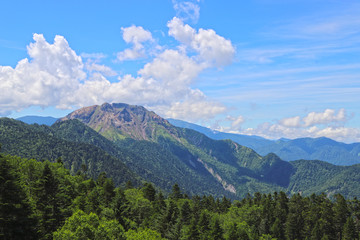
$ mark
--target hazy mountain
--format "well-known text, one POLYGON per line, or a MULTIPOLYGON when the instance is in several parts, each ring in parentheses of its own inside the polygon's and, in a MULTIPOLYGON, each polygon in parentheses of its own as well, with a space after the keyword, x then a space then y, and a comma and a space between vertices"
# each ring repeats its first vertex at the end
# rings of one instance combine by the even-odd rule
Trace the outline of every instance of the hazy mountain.
MULTIPOLYGON (((319 161, 305 161, 285 162, 274 154, 269 154, 263 157, 251 149, 240 145, 230 140, 214 140, 194 130, 175 127, 166 120, 140 106, 133 106, 125 104, 105 104, 80 109, 59 120, 59 122, 71 119, 77 119, 86 124, 113 142, 116 146, 126 148, 131 152, 139 157, 139 161, 130 164, 138 167, 132 169, 141 176, 147 179, 140 169, 144 168, 163 179, 169 179, 169 183, 175 180, 193 193, 197 193, 206 191, 211 192, 220 191, 218 186, 235 196, 241 197, 248 193, 276 191, 283 190, 292 193, 301 191, 309 194, 308 189, 318 193, 324 191, 330 195, 340 192, 348 196, 352 196, 360 194, 357 189, 359 184, 356 173, 359 166, 345 167, 339 167, 319 161), (344 189, 342 179, 346 180, 348 188, 344 189), (318 176, 318 172, 324 172, 322 176, 318 176), (337 179, 337 181, 330 181, 330 179, 337 179)), ((257 138, 267 143, 267 139, 257 138)))
POLYGON ((257 136, 244 135, 238 134, 226 133, 214 130, 201 126, 184 121, 180 120, 172 119, 167 119, 169 122, 175 126, 179 127, 192 129, 199 132, 204 134, 209 137, 216 140, 220 140, 229 139, 238 143, 241 145, 254 149, 256 152, 256 149, 265 145, 268 145, 273 143, 273 141, 257 136))
POLYGON ((23 116, 25 117, 20 117, 16 119, 28 124, 37 124, 42 125, 42 124, 50 126, 57 121, 57 118, 52 117, 48 116, 49 117, 37 116, 23 116))
POLYGON ((172 119, 168 119, 170 123, 176 126, 189 128, 200 132, 213 139, 230 139, 240 144, 251 148, 261 155, 265 155, 270 153, 274 153, 284 160, 289 161, 300 159, 313 160, 322 160, 337 165, 342 165, 346 166, 360 163, 360 143, 347 144, 335 141, 325 137, 317 138, 301 138, 292 140, 283 138, 276 141, 269 140, 259 137, 219 132, 194 124, 188 123, 184 121, 172 119))

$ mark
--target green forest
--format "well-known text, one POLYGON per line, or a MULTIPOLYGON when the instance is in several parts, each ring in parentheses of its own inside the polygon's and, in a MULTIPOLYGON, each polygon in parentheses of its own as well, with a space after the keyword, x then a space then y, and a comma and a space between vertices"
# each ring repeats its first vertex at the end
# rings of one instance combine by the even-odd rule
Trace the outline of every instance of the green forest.
POLYGON ((115 187, 113 180, 103 172, 96 179, 90 178, 85 164, 73 175, 64 167, 61 157, 52 163, 48 161, 39 161, 1 154, 0 159, 0 239, 189 239, 193 240, 200 239, 303 239, 358 239, 360 226, 360 202, 357 198, 347 199, 337 193, 332 200, 324 194, 314 194, 305 197, 300 194, 288 195, 281 191, 268 194, 255 193, 240 200, 233 200, 225 197, 215 198, 211 195, 195 195, 189 196, 181 191, 181 186, 174 184, 170 193, 164 193, 158 190, 149 182, 145 182, 139 187, 134 188, 130 181, 123 187, 115 187))

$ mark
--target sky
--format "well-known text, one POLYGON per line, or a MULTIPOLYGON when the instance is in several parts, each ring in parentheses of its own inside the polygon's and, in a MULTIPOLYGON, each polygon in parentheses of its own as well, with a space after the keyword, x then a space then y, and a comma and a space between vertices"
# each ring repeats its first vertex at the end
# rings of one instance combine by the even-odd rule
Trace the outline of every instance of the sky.
POLYGON ((15 118, 28 115, 61 117, 81 107, 97 104, 119 102, 144 106, 165 118, 175 118, 202 125, 220 131, 261 136, 269 139, 311 137, 327 137, 347 143, 360 142, 360 2, 353 0, 258 0, 249 1, 181 0, 83 1, 38 1, 13 0, 1 2, 0 15, 1 26, 0 35, 0 116, 15 118))

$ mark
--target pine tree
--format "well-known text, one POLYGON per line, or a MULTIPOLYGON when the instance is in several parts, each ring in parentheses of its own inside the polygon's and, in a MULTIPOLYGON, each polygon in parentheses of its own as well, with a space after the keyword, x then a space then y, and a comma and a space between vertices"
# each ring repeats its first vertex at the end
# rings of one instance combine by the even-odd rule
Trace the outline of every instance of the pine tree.
POLYGON ((220 225, 219 219, 216 216, 211 227, 210 234, 210 239, 216 240, 220 240, 224 239, 223 236, 223 230, 220 225))
POLYGON ((190 205, 188 201, 185 201, 182 205, 180 211, 180 219, 182 224, 186 225, 190 224, 191 216, 191 209, 190 205))
POLYGON ((145 183, 143 189, 142 189, 144 197, 150 201, 152 202, 155 201, 156 195, 156 191, 154 187, 153 187, 151 183, 145 183))
POLYGON ((40 230, 42 235, 44 239, 52 239, 52 234, 61 224, 63 220, 63 217, 60 210, 59 203, 57 196, 58 192, 59 194, 59 189, 58 182, 49 166, 49 162, 45 162, 44 168, 41 177, 38 182, 37 193, 37 207, 40 212, 40 230))
POLYGON ((200 232, 203 234, 207 233, 210 229, 210 216, 205 209, 204 211, 202 211, 200 215, 198 227, 200 232))
POLYGON ((129 203, 125 196, 124 192, 122 189, 118 188, 115 191, 115 196, 112 203, 112 208, 114 211, 116 220, 123 226, 125 230, 128 230, 130 227, 127 220, 129 208, 129 203))
POLYGON ((8 240, 17 239, 37 239, 36 230, 36 222, 32 215, 32 211, 25 194, 19 183, 18 178, 13 168, 9 163, 7 159, 3 158, 0 154, 0 239, 10 239, 8 240))
POLYGON ((342 240, 352 240, 357 238, 357 236, 354 222, 352 218, 353 217, 348 217, 346 222, 343 228, 342 235, 342 240))
POLYGON ((172 188, 172 193, 171 191, 170 197, 175 200, 177 200, 181 198, 182 198, 182 196, 179 185, 176 183, 175 183, 172 188))
POLYGON ((113 199, 115 195, 115 187, 113 182, 112 179, 106 178, 102 186, 102 192, 103 204, 104 202, 105 206, 109 206, 113 199))
POLYGON ((228 232, 227 237, 226 239, 229 240, 236 240, 240 239, 239 233, 238 232, 237 225, 236 223, 232 223, 228 232))
POLYGON ((276 218, 275 222, 273 224, 270 229, 270 231, 271 235, 279 240, 285 239, 284 234, 283 228, 281 222, 282 221, 278 218, 276 218))
POLYGON ((336 235, 338 239, 342 239, 342 232, 344 225, 346 222, 350 214, 345 198, 341 195, 340 194, 336 194, 335 197, 336 200, 333 208, 334 210, 334 225, 336 233, 336 235))
POLYGON ((184 235, 183 239, 190 240, 197 240, 201 238, 199 237, 204 235, 203 234, 201 231, 199 231, 196 219, 194 218, 193 217, 190 223, 189 227, 184 235))
POLYGON ((302 233, 304 225, 303 211, 304 207, 303 205, 302 198, 299 194, 293 195, 290 200, 289 207, 289 215, 288 213, 285 229, 286 234, 288 239, 293 240, 297 239, 301 239, 303 238, 302 233))

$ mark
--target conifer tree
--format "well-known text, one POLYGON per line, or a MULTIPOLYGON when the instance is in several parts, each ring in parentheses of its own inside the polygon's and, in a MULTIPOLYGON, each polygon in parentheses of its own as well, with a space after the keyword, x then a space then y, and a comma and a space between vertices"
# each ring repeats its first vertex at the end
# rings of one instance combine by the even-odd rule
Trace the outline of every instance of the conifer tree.
POLYGON ((223 236, 223 230, 220 225, 220 223, 218 217, 215 217, 215 218, 211 227, 210 234, 210 239, 216 240, 220 240, 224 239, 223 236))
POLYGON ((52 239, 52 233, 59 227, 63 220, 63 216, 62 216, 60 211, 59 202, 57 198, 57 194, 59 193, 59 189, 58 182, 49 166, 49 162, 45 162, 44 168, 42 172, 42 175, 38 182, 37 195, 38 199, 37 200, 37 207, 40 212, 40 230, 42 235, 44 239, 52 239))
POLYGON ((199 231, 196 219, 194 218, 193 217, 190 223, 189 227, 184 235, 183 239, 190 240, 199 240, 200 238, 200 236, 204 236, 203 233, 204 232, 199 231))
POLYGON ((18 178, 13 168, 5 158, 0 155, 0 239, 7 239, 11 240, 20 239, 37 239, 36 230, 36 222, 32 215, 32 210, 29 204, 26 196, 23 190, 20 186, 18 178))
POLYGON ((172 188, 172 193, 171 191, 170 197, 175 200, 177 200, 181 198, 182 198, 182 196, 179 185, 176 183, 175 183, 172 188))
POLYGON ((236 223, 232 223, 228 232, 227 237, 226 239, 229 240, 236 240, 240 239, 239 233, 238 232, 237 225, 236 223))
POLYGON ((353 217, 348 217, 346 222, 343 228, 342 235, 342 240, 352 240, 357 238, 357 235, 354 222, 352 218, 353 217))
POLYGON ((349 210, 345 199, 342 195, 338 194, 336 194, 335 197, 336 200, 333 208, 334 210, 334 226, 336 233, 336 235, 338 239, 342 239, 342 232, 345 222, 346 224, 347 219, 349 216, 349 210))
POLYGON ((278 218, 276 218, 275 221, 271 227, 270 230, 271 235, 279 240, 285 239, 284 236, 284 232, 282 224, 280 219, 278 218))
POLYGON ((142 189, 144 197, 150 201, 152 202, 155 201, 156 195, 156 191, 154 187, 153 187, 151 183, 145 183, 143 189, 142 189))
POLYGON ((190 223, 191 217, 191 209, 190 205, 188 201, 186 201, 182 204, 180 212, 180 219, 182 224, 187 225, 190 223))

